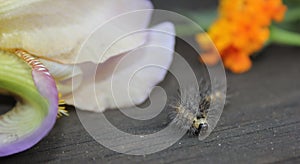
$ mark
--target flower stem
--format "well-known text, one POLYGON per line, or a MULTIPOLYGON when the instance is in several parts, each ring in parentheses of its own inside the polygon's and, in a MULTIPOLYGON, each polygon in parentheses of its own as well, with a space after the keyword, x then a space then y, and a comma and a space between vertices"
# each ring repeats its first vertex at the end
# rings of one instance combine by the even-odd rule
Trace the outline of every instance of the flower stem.
POLYGON ((298 7, 296 8, 292 8, 287 10, 284 20, 284 22, 293 22, 299 20, 300 20, 300 8, 298 7))
POLYGON ((300 34, 298 33, 293 32, 284 30, 284 29, 279 28, 275 26, 271 26, 271 30, 270 41, 271 43, 275 43, 287 45, 296 46, 300 46, 300 34))

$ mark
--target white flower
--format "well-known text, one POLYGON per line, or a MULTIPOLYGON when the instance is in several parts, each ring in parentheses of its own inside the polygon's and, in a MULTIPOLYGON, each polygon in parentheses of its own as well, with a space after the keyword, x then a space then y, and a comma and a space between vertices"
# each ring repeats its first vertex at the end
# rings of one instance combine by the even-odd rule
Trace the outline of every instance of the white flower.
POLYGON ((73 104, 80 109, 99 112, 103 111, 108 108, 123 107, 130 106, 144 102, 152 88, 163 79, 166 74, 166 69, 151 68, 136 72, 144 65, 156 65, 163 68, 168 68, 172 62, 175 40, 174 35, 167 35, 162 33, 174 34, 174 26, 170 23, 163 23, 151 28, 149 32, 144 33, 140 35, 133 35, 114 45, 106 53, 106 50, 112 43, 118 35, 141 30, 147 29, 150 21, 152 12, 149 10, 143 14, 133 14, 125 19, 120 19, 112 23, 109 20, 120 15, 144 9, 152 9, 152 5, 150 1, 146 0, 90 0, 86 1, 80 0, 26 0, 22 1, 14 0, 9 1, 5 0, 0 0, 0 49, 4 50, 11 49, 21 49, 41 58, 43 62, 57 81, 57 85, 64 98, 69 104, 73 104), (101 37, 97 37, 96 43, 101 46, 96 51, 90 51, 76 58, 80 48, 91 32, 102 25, 107 27, 103 29, 101 37), (161 47, 166 50, 161 50, 145 48, 150 46, 161 47), (120 65, 117 71, 113 73, 113 69, 118 65, 120 60, 124 60, 120 65), (72 78, 79 79, 76 84, 72 86, 72 78), (92 83, 95 77, 95 84, 96 94, 94 97, 94 83, 92 83), (112 82, 118 84, 111 87, 112 82), (128 81, 133 78, 129 86, 128 81), (96 74, 92 71, 97 68, 96 74))

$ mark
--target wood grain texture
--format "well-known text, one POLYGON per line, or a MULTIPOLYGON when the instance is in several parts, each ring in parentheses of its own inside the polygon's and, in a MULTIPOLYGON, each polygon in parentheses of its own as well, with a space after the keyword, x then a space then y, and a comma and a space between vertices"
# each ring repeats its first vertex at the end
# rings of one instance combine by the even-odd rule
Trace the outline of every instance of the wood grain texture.
MULTIPOLYGON (((70 117, 65 117, 58 120, 56 125, 49 135, 33 148, 25 152, 4 158, 0 159, 0 163, 42 163, 46 162, 53 163, 58 163, 62 162, 71 163, 138 163, 142 162, 147 163, 283 163, 300 163, 300 157, 300 48, 277 46, 273 45, 265 49, 260 56, 255 58, 253 68, 249 72, 242 75, 237 75, 227 72, 230 98, 230 103, 224 110, 221 118, 216 128, 210 136, 205 141, 200 141, 196 138, 186 136, 169 148, 161 152, 145 156, 132 156, 116 153, 100 145, 86 132, 78 119, 75 111, 70 107, 70 117)), ((107 117, 122 130, 130 132, 143 133, 149 133, 161 129, 164 124, 166 124, 165 116, 161 116, 147 123, 143 123, 132 121, 124 118, 118 110, 110 110, 106 112, 107 117)), ((196 59, 197 56, 185 45, 179 41, 176 48, 189 62, 193 67, 198 68, 199 64, 196 59)), ((172 91, 172 78, 168 76, 162 84, 167 90, 172 91)), ((6 97, 1 97, 1 104, 7 102, 5 106, 1 105, 1 110, 10 106, 13 101, 6 97)), ((157 1, 155 5, 159 5, 157 1)))

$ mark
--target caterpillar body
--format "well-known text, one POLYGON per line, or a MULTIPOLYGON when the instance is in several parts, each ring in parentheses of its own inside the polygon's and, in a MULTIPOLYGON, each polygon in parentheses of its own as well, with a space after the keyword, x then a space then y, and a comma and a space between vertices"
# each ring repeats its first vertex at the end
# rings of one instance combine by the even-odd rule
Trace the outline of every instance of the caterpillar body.
POLYGON ((220 107, 220 100, 224 99, 225 95, 222 90, 217 88, 213 93, 211 90, 210 85, 203 80, 200 81, 199 89, 198 89, 192 85, 184 87, 178 97, 172 99, 170 104, 171 110, 169 117, 176 126, 184 130, 189 134, 195 136, 204 135, 207 131, 210 125, 208 119, 213 117, 211 111, 215 110, 220 107), (214 102, 214 106, 212 106, 212 102, 214 102))

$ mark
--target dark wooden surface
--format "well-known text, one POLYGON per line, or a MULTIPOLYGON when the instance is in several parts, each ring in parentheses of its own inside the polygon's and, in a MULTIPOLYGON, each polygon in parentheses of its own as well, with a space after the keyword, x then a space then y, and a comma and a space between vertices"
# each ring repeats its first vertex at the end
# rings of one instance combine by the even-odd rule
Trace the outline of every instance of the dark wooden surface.
MULTIPOLYGON (((92 139, 82 126, 76 114, 75 110, 70 109, 70 117, 65 117, 58 120, 56 125, 49 135, 38 144, 28 151, 8 157, 0 159, 0 163, 42 163, 46 162, 55 163, 63 162, 70 163, 80 163, 84 162, 93 163, 137 163, 141 162, 150 163, 234 163, 300 163, 300 157, 300 48, 279 46, 273 45, 264 50, 261 55, 255 58, 253 68, 251 71, 242 75, 235 75, 227 72, 227 76, 231 98, 230 103, 224 110, 221 118, 216 128, 210 136, 205 141, 200 141, 196 138, 186 136, 169 148, 161 152, 145 156, 131 156, 117 153, 105 148, 92 139)), ((154 131, 161 128, 165 117, 161 117, 149 123, 141 124, 136 123, 126 124, 122 115, 116 110, 111 110, 106 112, 107 116, 124 131, 132 131, 129 129, 138 129, 138 133, 154 131)), ((190 63, 193 67, 199 64, 196 60, 196 55, 192 55, 188 47, 179 42, 177 45, 177 49, 183 56, 188 57, 190 63)), ((12 99, 1 97, 1 106, 2 109, 6 109, 13 103, 12 99)), ((167 9, 169 0, 161 4, 156 0, 156 6, 167 9)), ((216 2, 202 3, 207 6, 214 6, 216 2)), ((163 84, 168 89, 169 77, 163 84)), ((189 4, 183 7, 190 7, 194 8, 194 5, 189 4)))

